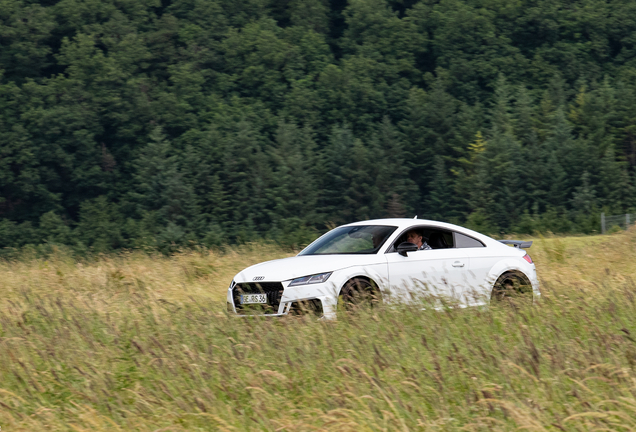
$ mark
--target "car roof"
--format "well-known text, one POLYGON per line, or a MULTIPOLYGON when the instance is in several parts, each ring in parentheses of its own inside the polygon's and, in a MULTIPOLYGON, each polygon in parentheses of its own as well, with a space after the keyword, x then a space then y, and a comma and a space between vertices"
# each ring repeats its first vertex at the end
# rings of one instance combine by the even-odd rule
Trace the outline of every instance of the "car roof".
POLYGON ((501 244, 490 237, 475 231, 453 224, 438 221, 422 219, 400 218, 385 218, 383 219, 376 219, 363 221, 359 221, 344 225, 342 226, 373 225, 385 225, 398 227, 399 231, 412 227, 427 225, 459 232, 471 236, 489 244, 501 244))

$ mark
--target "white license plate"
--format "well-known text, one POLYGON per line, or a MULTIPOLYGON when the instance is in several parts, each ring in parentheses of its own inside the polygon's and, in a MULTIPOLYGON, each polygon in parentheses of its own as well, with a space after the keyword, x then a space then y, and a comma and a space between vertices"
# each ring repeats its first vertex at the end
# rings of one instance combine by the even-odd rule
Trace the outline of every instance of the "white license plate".
POLYGON ((240 300, 241 300, 241 304, 266 304, 267 302, 267 296, 264 294, 242 294, 240 300))

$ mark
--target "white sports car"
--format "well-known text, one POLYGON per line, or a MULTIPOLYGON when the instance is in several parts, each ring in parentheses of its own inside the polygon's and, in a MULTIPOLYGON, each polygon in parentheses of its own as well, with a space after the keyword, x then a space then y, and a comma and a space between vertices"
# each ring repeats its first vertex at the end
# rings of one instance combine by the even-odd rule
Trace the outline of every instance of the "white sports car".
POLYGON ((533 243, 513 240, 498 241, 479 233, 453 224, 417 219, 380 219, 353 223, 335 228, 317 239, 294 257, 270 261, 248 267, 236 275, 227 292, 228 311, 239 314, 280 316, 309 309, 328 318, 333 318, 339 306, 347 307, 362 301, 408 302, 426 295, 439 299, 445 298, 461 306, 483 305, 505 296, 522 294, 536 299, 540 294, 535 266, 530 257, 522 248, 529 248, 533 243))

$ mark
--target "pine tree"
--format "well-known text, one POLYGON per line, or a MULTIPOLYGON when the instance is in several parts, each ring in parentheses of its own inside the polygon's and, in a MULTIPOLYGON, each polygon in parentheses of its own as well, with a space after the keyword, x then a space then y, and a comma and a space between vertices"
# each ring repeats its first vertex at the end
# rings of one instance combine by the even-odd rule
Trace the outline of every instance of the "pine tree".
POLYGON ((447 175, 444 161, 441 156, 435 156, 434 174, 428 188, 430 192, 427 201, 426 207, 427 211, 426 215, 429 219, 444 221, 448 219, 451 213, 451 209, 452 203, 451 199, 453 189, 447 175))
POLYGON ((355 139, 349 155, 344 161, 344 176, 347 186, 344 193, 344 206, 340 212, 344 220, 349 222, 380 217, 382 213, 382 198, 376 183, 377 168, 374 162, 374 149, 364 145, 360 139, 355 139))
POLYGON ((491 219, 494 209, 495 198, 491 184, 492 174, 490 161, 487 155, 489 144, 483 137, 481 132, 477 132, 474 140, 468 147, 468 157, 461 160, 461 168, 456 171, 457 179, 455 186, 456 194, 462 197, 464 202, 465 216, 467 220, 467 226, 482 232, 492 232, 497 229, 491 219))
POLYGON ((498 216, 495 212, 495 197, 492 191, 491 183, 492 175, 489 166, 489 161, 482 154, 476 158, 474 165, 474 172, 468 178, 469 185, 468 189, 469 193, 467 204, 470 212, 467 216, 467 225, 471 228, 484 232, 492 232, 499 229, 492 216, 498 216))
POLYGON ((206 244, 211 245, 220 244, 225 238, 221 226, 226 222, 225 217, 228 212, 229 203, 227 195, 221 182, 220 173, 222 169, 222 159, 224 148, 222 133, 216 128, 212 129, 204 133, 185 148, 179 164, 186 184, 191 185, 199 213, 198 217, 193 219, 193 230, 200 237, 204 238, 206 244))
POLYGON ((504 77, 500 75, 497 81, 494 96, 494 103, 491 115, 491 125, 490 138, 483 154, 489 161, 491 191, 494 201, 490 216, 491 220, 498 226, 502 228, 508 228, 516 223, 523 211, 527 209, 525 172, 524 168, 523 151, 521 145, 514 135, 514 127, 511 101, 512 97, 511 90, 504 77))
MULTIPOLYGON (((408 145, 406 149, 410 165, 411 177, 418 187, 422 196, 426 196, 429 192, 427 188, 433 175, 435 156, 439 155, 444 158, 453 159, 461 156, 464 147, 467 133, 457 134, 459 125, 458 118, 458 112, 460 112, 460 103, 445 91, 443 79, 438 79, 433 83, 432 90, 428 93, 415 89, 411 90, 408 101, 407 118, 400 125, 406 137, 408 145)), ((424 213, 424 208, 416 207, 417 213, 424 213)))
POLYGON ((93 200, 88 200, 82 203, 80 211, 80 219, 76 230, 79 241, 88 246, 96 253, 108 252, 126 246, 126 241, 122 232, 123 220, 116 204, 108 202, 106 196, 101 196, 93 200))
POLYGON ((171 147, 161 128, 156 126, 149 136, 151 141, 142 151, 136 162, 136 172, 134 176, 137 188, 128 195, 136 205, 136 210, 139 215, 156 214, 155 220, 158 225, 154 228, 159 235, 165 230, 165 240, 168 244, 173 243, 178 244, 194 238, 187 236, 194 228, 194 223, 199 214, 192 186, 186 183, 183 175, 180 171, 177 157, 171 154, 171 147))
MULTIPOLYGON (((588 142, 584 139, 574 139, 572 132, 572 128, 567 120, 563 110, 560 106, 556 110, 553 116, 553 126, 544 144, 547 151, 554 152, 565 172, 566 178, 566 189, 572 191, 574 187, 579 185, 579 181, 584 171, 591 171, 594 169, 593 164, 593 158, 590 158, 588 142)), ((551 180, 546 179, 548 183, 551 180)))
POLYGON ((581 185, 576 188, 573 194, 572 203, 572 215, 576 225, 576 229, 587 234, 598 232, 599 223, 598 216, 598 211, 596 193, 591 184, 591 176, 587 171, 583 173, 580 181, 581 185))
POLYGON ((547 191, 545 184, 548 177, 547 168, 548 151, 539 141, 539 136, 536 129, 536 107, 526 88, 522 86, 517 89, 516 96, 516 101, 513 107, 514 133, 522 147, 518 156, 519 169, 522 170, 524 186, 526 194, 525 198, 526 202, 524 207, 528 210, 532 208, 545 208, 547 191))
POLYGON ((269 147, 268 154, 273 168, 271 184, 267 191, 268 202, 272 204, 268 208, 269 216, 273 225, 272 235, 293 246, 305 243, 310 240, 311 232, 311 227, 316 226, 319 220, 317 215, 318 189, 315 181, 316 173, 315 145, 310 128, 300 129, 294 124, 280 120, 273 145, 269 147))
POLYGON ((514 128, 512 116, 512 109, 511 104, 512 96, 510 87, 507 82, 506 78, 501 74, 500 74, 495 84, 495 88, 493 97, 494 101, 491 113, 491 126, 493 135, 500 134, 511 134, 514 128))
POLYGON ((352 158, 352 152, 355 139, 351 130, 346 125, 334 127, 329 137, 329 143, 324 149, 321 156, 322 160, 321 165, 323 169, 323 175, 321 179, 321 190, 323 191, 320 202, 320 207, 324 210, 329 221, 338 224, 346 221, 342 211, 345 206, 344 196, 349 186, 346 170, 346 162, 352 158))
POLYGON ((226 138, 227 142, 225 147, 221 172, 221 183, 228 199, 228 213, 224 216, 225 224, 222 228, 232 237, 241 241, 246 241, 254 238, 267 230, 270 226, 267 214, 267 189, 270 173, 266 161, 266 157, 257 138, 257 134, 248 120, 241 120, 236 124, 234 129, 226 138))
POLYGON ((562 210, 565 208, 568 200, 569 190, 567 184, 567 175, 560 162, 556 151, 552 151, 549 155, 547 160, 546 169, 548 176, 546 179, 545 189, 547 193, 546 198, 547 205, 555 209, 562 210))
POLYGON ((418 188, 410 178, 410 169, 405 148, 404 138, 393 125, 386 115, 381 124, 376 128, 368 146, 372 153, 371 163, 375 165, 375 169, 377 173, 377 185, 381 198, 384 215, 391 217, 403 217, 415 207, 421 207, 418 188))
POLYGON ((612 211, 618 213, 624 212, 629 208, 633 201, 633 187, 627 170, 626 163, 617 161, 615 155, 614 149, 611 145, 606 151, 600 162, 598 190, 600 204, 612 211))
POLYGON ((591 176, 586 170, 581 177, 581 186, 576 187, 572 200, 572 207, 576 215, 582 215, 586 216, 592 213, 596 206, 596 193, 591 184, 591 176))
POLYGON ((536 129, 540 142, 545 142, 553 131, 555 122, 555 113, 559 110, 565 111, 566 92, 567 91, 565 82, 560 74, 556 73, 550 80, 547 87, 543 90, 541 99, 539 101, 536 119, 536 129))
POLYGON ((50 244, 73 244, 72 230, 62 218, 54 212, 51 211, 44 214, 40 217, 39 225, 40 235, 43 240, 50 244))
POLYGON ((512 109, 512 114, 514 121, 514 133, 522 145, 527 149, 534 149, 538 143, 538 136, 535 127, 535 107, 527 89, 523 86, 518 86, 515 97, 516 101, 512 109))
POLYGON ((619 80, 616 85, 616 91, 620 96, 616 102, 617 119, 615 132, 616 136, 616 146, 617 152, 625 157, 632 171, 636 168, 636 86, 627 84, 619 80))

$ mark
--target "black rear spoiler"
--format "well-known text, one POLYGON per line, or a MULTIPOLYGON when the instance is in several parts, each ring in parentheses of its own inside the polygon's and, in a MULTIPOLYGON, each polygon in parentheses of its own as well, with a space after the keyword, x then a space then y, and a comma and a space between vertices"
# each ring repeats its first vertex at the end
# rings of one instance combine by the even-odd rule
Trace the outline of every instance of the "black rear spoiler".
POLYGON ((507 245, 512 245, 517 248, 526 248, 526 249, 531 247, 533 242, 531 241, 510 240, 499 240, 499 242, 500 242, 507 245))

